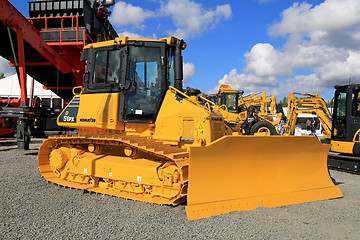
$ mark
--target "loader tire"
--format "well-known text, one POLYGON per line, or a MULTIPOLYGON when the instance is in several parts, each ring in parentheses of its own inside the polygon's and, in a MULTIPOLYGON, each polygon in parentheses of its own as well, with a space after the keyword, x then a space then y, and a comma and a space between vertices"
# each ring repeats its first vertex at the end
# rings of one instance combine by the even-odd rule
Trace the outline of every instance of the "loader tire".
POLYGON ((250 131, 250 135, 254 135, 254 133, 269 132, 270 132, 270 135, 276 135, 277 133, 276 129, 275 128, 270 122, 266 121, 258 121, 251 127, 250 131))

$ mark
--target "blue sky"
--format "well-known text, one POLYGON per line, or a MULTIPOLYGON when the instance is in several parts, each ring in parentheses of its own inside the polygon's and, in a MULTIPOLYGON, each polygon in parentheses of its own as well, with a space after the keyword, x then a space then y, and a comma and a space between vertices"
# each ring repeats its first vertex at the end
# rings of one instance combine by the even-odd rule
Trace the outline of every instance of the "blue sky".
MULTIPOLYGON (((185 65, 184 70, 186 80, 185 85, 207 92, 216 91, 220 84, 228 84, 237 89, 241 89, 248 93, 264 90, 271 94, 275 94, 279 100, 288 95, 291 91, 321 94, 326 99, 331 99, 333 94, 333 86, 337 84, 347 84, 351 75, 351 83, 360 83, 360 0, 315 0, 301 1, 279 0, 219 0, 215 1, 195 0, 130 0, 128 1, 116 1, 116 5, 110 9, 114 12, 110 20, 119 34, 135 37, 160 38, 172 35, 184 39, 189 47, 183 52, 185 65)), ((29 16, 26 1, 10 1, 24 15, 29 16)), ((9 73, 3 59, 0 63, 0 71, 9 73)))

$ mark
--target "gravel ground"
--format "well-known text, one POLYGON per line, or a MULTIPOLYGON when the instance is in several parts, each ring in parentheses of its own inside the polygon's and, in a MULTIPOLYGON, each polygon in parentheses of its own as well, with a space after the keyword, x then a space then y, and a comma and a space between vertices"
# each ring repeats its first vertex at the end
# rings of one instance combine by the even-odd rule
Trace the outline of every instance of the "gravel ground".
POLYGON ((47 182, 41 176, 37 168, 37 152, 42 140, 36 139, 32 141, 29 151, 17 150, 17 146, 14 140, 0 138, 0 239, 173 239, 297 239, 360 239, 360 175, 354 175, 342 172, 330 171, 345 197, 341 199, 327 200, 269 209, 264 208, 243 212, 237 212, 201 220, 187 221, 184 205, 173 207, 144 203, 113 197, 86 193, 67 188, 62 188, 47 182))

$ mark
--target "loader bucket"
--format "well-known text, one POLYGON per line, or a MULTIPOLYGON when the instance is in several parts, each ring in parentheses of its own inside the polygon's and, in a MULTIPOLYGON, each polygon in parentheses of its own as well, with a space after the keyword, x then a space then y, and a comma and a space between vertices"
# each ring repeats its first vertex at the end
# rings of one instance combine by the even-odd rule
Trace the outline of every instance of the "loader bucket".
POLYGON ((251 210, 260 207, 276 207, 314 201, 343 197, 339 188, 334 185, 329 175, 327 167, 327 157, 330 145, 323 145, 314 136, 225 136, 204 147, 194 147, 190 148, 189 180, 186 212, 189 220, 194 220, 231 212, 251 210))

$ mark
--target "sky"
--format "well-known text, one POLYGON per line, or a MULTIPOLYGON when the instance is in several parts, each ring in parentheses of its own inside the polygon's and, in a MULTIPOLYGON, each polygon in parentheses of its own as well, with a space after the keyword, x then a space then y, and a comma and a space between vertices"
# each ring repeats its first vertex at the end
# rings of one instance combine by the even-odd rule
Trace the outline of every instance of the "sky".
MULTIPOLYGON (((354 83, 360 83, 360 0, 309 0, 305 1, 279 0, 218 0, 214 1, 204 0, 137 0, 117 1, 111 9, 112 13, 110 20, 120 36, 155 38, 173 36, 184 39, 188 46, 183 52, 184 60, 184 77, 186 86, 197 88, 206 93, 215 93, 221 84, 227 84, 238 90, 244 90, 245 94, 265 91, 269 94, 274 94, 280 100, 291 92, 318 93, 326 100, 330 100, 333 96, 335 85, 354 83)), ((9 0, 24 16, 28 17, 28 7, 24 0, 9 0)), ((0 71, 8 75, 14 73, 5 60, 0 58, 0 71)))

